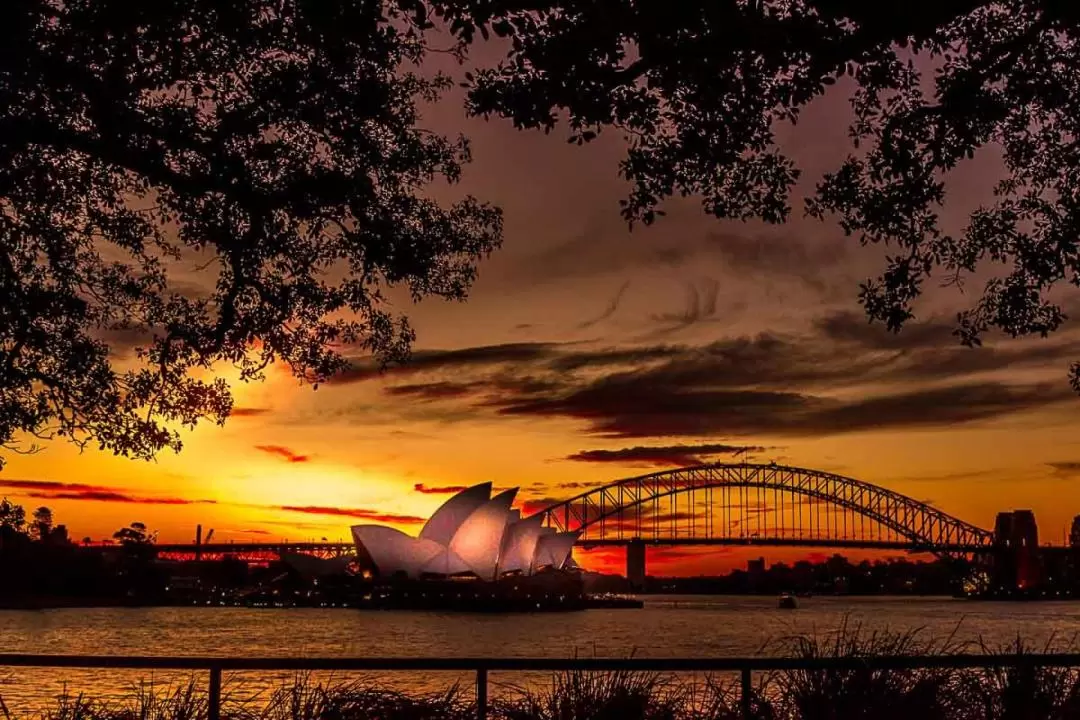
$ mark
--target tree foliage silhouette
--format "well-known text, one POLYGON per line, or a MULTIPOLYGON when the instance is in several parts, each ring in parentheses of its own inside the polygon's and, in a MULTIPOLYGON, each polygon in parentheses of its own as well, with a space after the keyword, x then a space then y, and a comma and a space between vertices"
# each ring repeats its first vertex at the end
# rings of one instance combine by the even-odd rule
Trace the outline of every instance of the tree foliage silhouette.
POLYGON ((152 537, 144 523, 136 521, 125 527, 119 529, 113 534, 113 538, 120 544, 126 546, 140 546, 151 545, 153 541, 152 537))
MULTIPOLYGON (((822 180, 804 208, 811 217, 836 216, 847 233, 896 248, 880 276, 861 287, 861 300, 870 318, 895 331, 911 318, 913 304, 933 274, 955 284, 986 267, 992 275, 973 304, 958 316, 957 334, 963 343, 974 346, 992 328, 1014 336, 1051 334, 1064 321, 1063 307, 1050 298, 1055 285, 1080 284, 1080 81, 1080 3, 1069 0, 644 0, 603 1, 433 0, 439 14, 464 44, 491 33, 510 41, 508 57, 468 78, 470 111, 511 118, 517 127, 551 130, 564 119, 572 142, 587 142, 606 129, 623 133, 629 149, 620 169, 632 188, 622 210, 629 222, 653 223, 664 200, 676 194, 700 196, 705 210, 719 218, 785 220, 791 211, 790 193, 800 171, 775 141, 776 124, 796 121, 804 107, 845 77, 853 90, 852 154, 822 180), (1004 170, 992 203, 973 211, 959 233, 941 227, 948 172, 983 148, 1001 156, 1004 170)), ((1072 365, 1071 381, 1080 392, 1080 364, 1072 365)))
POLYGON ((475 262, 499 244, 502 220, 498 210, 471 197, 440 203, 426 190, 433 182, 456 181, 469 157, 468 144, 419 127, 418 104, 434 101, 450 81, 416 69, 425 54, 415 2, 268 0, 174 0, 137 4, 115 0, 15 0, 0 9, 0 257, 0 444, 24 452, 35 438, 63 437, 141 459, 181 445, 176 429, 208 418, 221 423, 232 408, 229 387, 208 370, 232 362, 243 381, 258 378, 271 361, 284 361, 301 380, 317 383, 343 367, 342 349, 373 352, 381 361, 404 357, 413 338, 408 322, 391 311, 384 291, 396 285, 419 297, 463 298, 475 275, 475 262), (138 348, 134 356, 122 358, 125 341, 138 348))
POLYGON ((25 509, 21 506, 10 502, 7 498, 3 498, 0 502, 0 532, 16 533, 20 533, 24 532, 26 523, 25 509))
POLYGON ((54 519, 51 509, 45 506, 41 506, 34 510, 30 530, 33 538, 41 542, 47 542, 51 536, 54 528, 54 519))
MULTIPOLYGON (((414 297, 463 298, 475 275, 475 263, 500 243, 499 210, 472 197, 441 203, 428 188, 458 179, 469 156, 467 141, 441 136, 421 126, 418 106, 436 100, 451 80, 418 69, 428 51, 425 32, 438 24, 454 33, 461 53, 480 36, 507 40, 505 60, 468 76, 470 113, 509 117, 518 127, 551 130, 565 117, 572 141, 584 144, 606 130, 624 134, 629 149, 619 168, 631 186, 622 211, 628 222, 653 223, 671 195, 696 195, 716 218, 787 220, 798 169, 777 144, 774 130, 843 78, 853 87, 853 153, 806 199, 807 214, 837 217, 846 233, 896 249, 883 272, 860 291, 868 315, 897 331, 912 317, 913 304, 932 275, 957 283, 988 266, 995 273, 957 322, 960 341, 974 346, 990 329, 1018 335, 1052 333, 1065 317, 1050 293, 1058 284, 1080 284, 1080 82, 1080 6, 1072 0, 600 0, 164 0, 135 7, 120 0, 14 0, 0 9, 0 279, 0 445, 23 451, 22 438, 64 437, 142 459, 180 443, 176 428, 227 417, 233 403, 226 383, 209 371, 232 362, 243 381, 258 378, 271 361, 282 361, 302 380, 318 383, 344 366, 342 350, 373 352, 381 361, 403 358, 413 337, 406 320, 390 310, 386 288, 403 286, 414 297), (940 216, 949 171, 984 147, 1001 154, 1004 170, 993 202, 973 212, 959 233, 943 227, 940 216)), ((1072 366, 1072 382, 1080 391, 1080 365, 1072 366)))

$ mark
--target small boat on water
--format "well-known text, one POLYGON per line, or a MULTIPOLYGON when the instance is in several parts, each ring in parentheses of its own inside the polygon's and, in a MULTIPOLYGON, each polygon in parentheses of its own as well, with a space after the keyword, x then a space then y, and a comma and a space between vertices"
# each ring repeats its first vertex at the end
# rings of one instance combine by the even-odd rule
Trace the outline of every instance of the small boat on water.
POLYGON ((590 609, 639 609, 644 607, 643 601, 631 596, 608 593, 601 594, 590 594, 585 596, 585 608, 590 609))
POLYGON ((784 593, 779 596, 778 603, 778 607, 781 609, 797 609, 798 605, 795 596, 787 593, 784 593))

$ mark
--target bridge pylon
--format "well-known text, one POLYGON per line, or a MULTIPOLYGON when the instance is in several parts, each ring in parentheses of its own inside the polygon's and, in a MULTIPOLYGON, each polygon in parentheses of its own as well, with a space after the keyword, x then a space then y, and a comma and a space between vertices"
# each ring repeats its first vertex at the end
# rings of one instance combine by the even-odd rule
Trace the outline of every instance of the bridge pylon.
POLYGON ((641 538, 634 538, 626 545, 626 576, 632 590, 637 591, 644 590, 646 575, 646 544, 641 538))

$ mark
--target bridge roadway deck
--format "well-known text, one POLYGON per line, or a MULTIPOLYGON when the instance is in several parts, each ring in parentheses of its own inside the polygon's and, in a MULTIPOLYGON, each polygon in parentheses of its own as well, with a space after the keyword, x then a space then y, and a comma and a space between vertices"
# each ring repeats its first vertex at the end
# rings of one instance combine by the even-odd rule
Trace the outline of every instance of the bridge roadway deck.
POLYGON ((280 542, 278 543, 205 543, 198 545, 191 543, 160 543, 155 545, 158 554, 194 554, 197 550, 205 555, 290 552, 301 553, 331 553, 342 554, 355 552, 353 543, 321 542, 280 542))
MULTIPOLYGON (((909 542, 854 540, 819 538, 758 538, 754 537, 716 538, 675 538, 642 538, 641 542, 650 546, 774 546, 880 550, 894 550, 914 552, 927 552, 972 553, 989 550, 986 546, 961 544, 932 547, 909 542)), ((178 555, 194 555, 197 549, 202 555, 213 556, 225 554, 255 554, 259 553, 278 554, 282 552, 340 554, 352 553, 354 546, 350 543, 305 542, 283 543, 210 543, 197 546, 192 543, 165 543, 155 546, 159 554, 178 555)), ((631 542, 632 538, 614 539, 594 539, 582 538, 576 545, 584 549, 625 546, 631 542)))
MULTIPOLYGON (((973 553, 988 550, 988 546, 960 544, 936 545, 932 546, 910 542, 836 539, 820 538, 713 538, 701 539, 677 538, 642 538, 641 542, 648 546, 756 546, 813 547, 847 549, 898 550, 917 552, 973 553)), ((629 545, 632 540, 628 538, 620 539, 595 539, 582 538, 576 543, 576 547, 586 548, 620 546, 629 545)))

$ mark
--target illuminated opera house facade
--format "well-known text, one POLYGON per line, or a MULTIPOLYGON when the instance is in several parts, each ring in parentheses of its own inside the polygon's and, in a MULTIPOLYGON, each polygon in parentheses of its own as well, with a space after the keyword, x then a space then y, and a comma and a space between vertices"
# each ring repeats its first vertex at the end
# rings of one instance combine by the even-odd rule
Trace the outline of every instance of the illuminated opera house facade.
POLYGON ((543 514, 522 518, 519 511, 511 507, 517 492, 516 488, 492 495, 492 483, 483 483, 460 492, 449 499, 428 519, 416 538, 386 525, 355 525, 351 529, 357 552, 357 561, 364 569, 381 578, 434 579, 476 579, 493 583, 507 577, 531 576, 553 570, 567 570, 575 567, 571 555, 578 534, 561 532, 542 526, 543 514))

